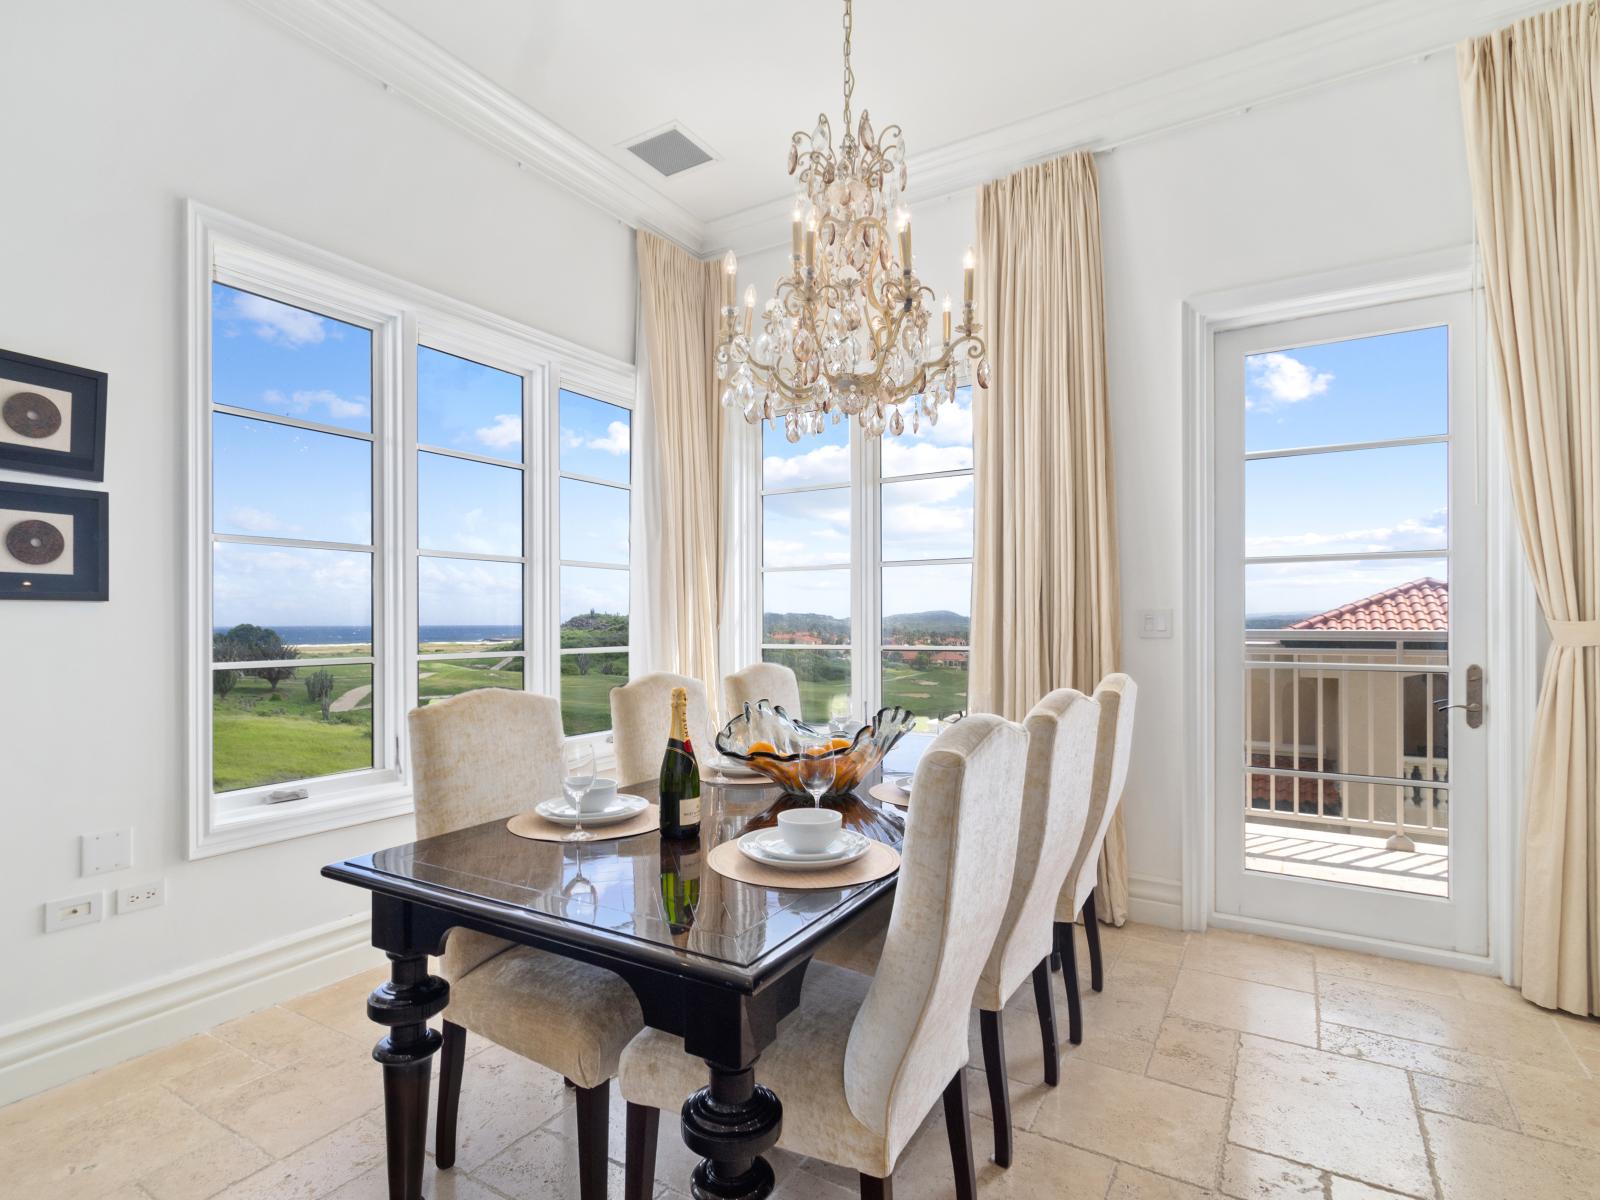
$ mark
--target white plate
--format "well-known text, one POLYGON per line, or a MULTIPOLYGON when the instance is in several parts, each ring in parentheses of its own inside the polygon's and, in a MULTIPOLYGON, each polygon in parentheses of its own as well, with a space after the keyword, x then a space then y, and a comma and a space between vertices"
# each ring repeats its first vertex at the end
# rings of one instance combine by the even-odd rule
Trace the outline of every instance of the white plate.
POLYGON ((702 773, 702 780, 724 787, 759 786, 778 786, 775 781, 760 773, 728 772, 712 769, 708 769, 702 773))
POLYGON ((892 785, 908 795, 910 795, 914 776, 910 774, 903 775, 888 776, 888 782, 892 785))
POLYGON ((718 774, 732 778, 740 777, 766 779, 765 775, 746 764, 733 759, 719 758, 708 764, 711 770, 718 774))
POLYGON ((745 834, 738 841, 741 852, 755 861, 780 869, 795 870, 816 870, 850 863, 865 855, 871 847, 871 839, 853 830, 842 830, 830 849, 820 854, 801 854, 790 849, 778 829, 765 829, 745 834))
MULTIPOLYGON (((597 827, 613 824, 630 819, 644 811, 650 802, 641 797, 619 793, 606 807, 594 812, 581 813, 581 822, 586 825, 597 827)), ((542 801, 534 810, 541 816, 555 823, 572 827, 579 823, 580 816, 569 801, 564 796, 542 801)))

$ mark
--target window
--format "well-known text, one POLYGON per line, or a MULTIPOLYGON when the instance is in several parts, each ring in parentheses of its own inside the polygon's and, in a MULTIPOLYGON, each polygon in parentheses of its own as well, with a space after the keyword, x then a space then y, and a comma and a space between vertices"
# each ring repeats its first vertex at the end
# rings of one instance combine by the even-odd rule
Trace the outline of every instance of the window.
POLYGON ((565 731, 570 736, 602 732, 610 729, 609 691, 629 676, 629 586, 631 475, 631 413, 625 408, 562 389, 559 398, 559 604, 560 690, 565 731))
POLYGON ((193 490, 192 855, 207 854, 408 811, 406 712, 412 707, 485 686, 561 695, 569 733, 599 734, 609 729, 608 689, 627 677, 632 368, 193 206, 193 490))

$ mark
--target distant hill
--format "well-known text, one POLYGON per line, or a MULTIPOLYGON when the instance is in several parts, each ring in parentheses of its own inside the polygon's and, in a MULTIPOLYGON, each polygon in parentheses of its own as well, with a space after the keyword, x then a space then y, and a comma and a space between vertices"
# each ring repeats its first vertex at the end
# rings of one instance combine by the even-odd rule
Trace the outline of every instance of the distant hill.
POLYGON ((935 635, 958 636, 965 640, 970 630, 970 617, 947 610, 932 610, 928 611, 885 615, 883 622, 885 633, 897 638, 908 631, 935 635))
POLYGON ((1281 629, 1317 614, 1316 612, 1289 612, 1285 613, 1261 613, 1248 615, 1245 620, 1245 629, 1281 629))
POLYGON ((781 633, 804 632, 836 637, 847 641, 850 630, 849 620, 818 613, 770 613, 764 613, 764 627, 768 634, 781 633))

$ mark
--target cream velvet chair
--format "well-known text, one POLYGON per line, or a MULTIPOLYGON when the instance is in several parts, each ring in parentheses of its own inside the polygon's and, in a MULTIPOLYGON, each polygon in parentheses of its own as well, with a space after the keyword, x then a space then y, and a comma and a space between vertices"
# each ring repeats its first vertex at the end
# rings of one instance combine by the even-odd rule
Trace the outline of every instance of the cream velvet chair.
MULTIPOLYGON (((454 1165, 466 1031, 470 1030, 563 1076, 577 1089, 579 1175, 581 1200, 606 1200, 609 1081, 617 1072, 621 1051, 643 1026, 641 1009, 630 985, 611 971, 465 929, 450 932, 439 972, 450 982, 449 1006, 444 1011, 436 1144, 436 1164, 443 1170, 454 1165)), ((424 839, 509 816, 561 791, 564 738, 559 701, 548 697, 499 689, 482 689, 414 709, 409 715, 417 836, 424 839)))
POLYGON ((762 699, 770 700, 775 706, 782 706, 791 717, 802 720, 801 699, 797 678, 793 670, 782 664, 761 662, 754 664, 724 677, 725 711, 729 719, 742 715, 746 702, 753 704, 762 699))
MULTIPOLYGON (((981 714, 948 729, 924 755, 917 769, 915 818, 909 822, 880 971, 872 977, 815 962, 808 969, 799 1008, 780 1025, 777 1038, 755 1065, 757 1080, 775 1091, 784 1107, 780 1147, 856 1170, 864 1200, 889 1200, 896 1160, 942 1094, 959 1199, 970 1200, 976 1194, 965 1087, 970 1004, 979 976, 1006 909, 1016 848, 1027 735, 1022 726, 981 714)), ((621 1079, 631 1129, 647 1130, 655 1124, 648 1109, 678 1111, 686 1098, 705 1084, 705 1063, 684 1053, 681 1038, 646 1029, 623 1052, 621 1079)), ((645 1134, 630 1146, 627 1194, 648 1197, 653 1185, 654 1139, 645 1134)))
POLYGON ((688 722, 691 742, 698 758, 714 753, 709 705, 705 685, 699 680, 668 672, 654 672, 611 690, 612 735, 617 761, 618 782, 625 785, 657 780, 670 730, 672 690, 677 687, 686 688, 688 695, 688 722))
POLYGON ((1082 1016, 1073 925, 1082 912, 1091 966, 1091 986, 1096 992, 1103 990, 1103 968, 1094 898, 1099 857, 1111 820, 1120 803, 1130 758, 1137 694, 1136 682, 1123 673, 1111 673, 1103 678, 1093 694, 1100 708, 1093 776, 1085 834, 1058 899, 1056 911, 1057 966, 1062 966, 1069 1008, 1069 1039, 1073 1045, 1082 1041, 1082 1016))

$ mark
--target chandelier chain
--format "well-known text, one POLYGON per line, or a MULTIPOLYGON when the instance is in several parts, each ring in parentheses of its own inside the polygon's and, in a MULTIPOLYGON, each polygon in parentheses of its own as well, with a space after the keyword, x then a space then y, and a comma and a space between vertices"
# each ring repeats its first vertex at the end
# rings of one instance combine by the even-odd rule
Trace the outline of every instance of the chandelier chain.
POLYGON ((847 135, 850 130, 851 104, 855 80, 850 58, 852 45, 853 21, 853 0, 845 0, 843 21, 844 37, 843 44, 844 66, 844 84, 843 129, 847 135))

